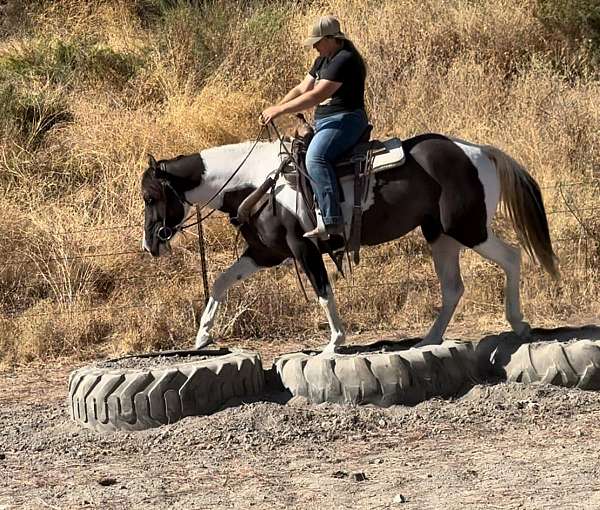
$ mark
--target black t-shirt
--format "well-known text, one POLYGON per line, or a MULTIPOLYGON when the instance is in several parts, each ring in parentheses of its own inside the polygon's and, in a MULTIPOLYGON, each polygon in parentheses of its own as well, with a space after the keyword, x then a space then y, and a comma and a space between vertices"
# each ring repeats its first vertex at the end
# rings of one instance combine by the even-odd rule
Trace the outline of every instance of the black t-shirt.
POLYGON ((317 82, 321 79, 342 83, 338 90, 329 98, 325 100, 316 107, 315 118, 322 118, 336 113, 353 111, 364 107, 365 71, 359 57, 355 52, 343 48, 331 57, 318 57, 308 73, 315 78, 317 82))

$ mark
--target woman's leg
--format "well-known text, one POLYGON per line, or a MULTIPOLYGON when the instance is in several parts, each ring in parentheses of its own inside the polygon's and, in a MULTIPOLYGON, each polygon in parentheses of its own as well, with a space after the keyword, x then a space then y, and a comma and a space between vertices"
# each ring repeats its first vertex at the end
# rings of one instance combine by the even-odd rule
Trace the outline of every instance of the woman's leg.
POLYGON ((333 164, 341 155, 355 145, 369 123, 363 110, 340 114, 317 120, 316 133, 307 151, 306 160, 307 171, 312 179, 313 190, 322 215, 325 226, 343 225, 343 219, 339 202, 336 176, 333 164))

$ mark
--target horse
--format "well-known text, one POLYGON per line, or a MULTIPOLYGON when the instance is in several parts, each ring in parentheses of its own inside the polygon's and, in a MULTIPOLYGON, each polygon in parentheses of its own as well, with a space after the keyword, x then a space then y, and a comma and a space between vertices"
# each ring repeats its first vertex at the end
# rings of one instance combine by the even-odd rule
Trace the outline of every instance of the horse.
MULTIPOLYGON (((361 246, 372 246, 398 239, 419 226, 430 247, 435 270, 441 287, 442 307, 434 322, 417 347, 442 343, 444 334, 464 291, 458 257, 462 249, 469 248, 501 267, 505 273, 505 316, 513 331, 521 337, 529 336, 530 326, 523 319, 520 300, 521 247, 553 277, 558 278, 557 259, 552 247, 544 205, 539 185, 523 166, 499 148, 469 142, 435 133, 426 133, 404 140, 405 161, 401 164, 373 174, 368 184, 364 201, 360 242, 361 246), (501 203, 518 236, 520 247, 507 244, 492 231, 491 224, 501 203)), ((280 142, 256 141, 209 148, 198 153, 160 161, 151 156, 141 181, 142 196, 145 202, 143 248, 156 257, 169 253, 171 239, 182 230, 191 207, 197 204, 226 213, 234 224, 241 203, 271 175, 280 163, 280 142)), ((270 194, 273 207, 264 207, 238 227, 247 247, 239 258, 215 280, 196 335, 195 347, 199 349, 209 344, 216 313, 229 288, 260 270, 277 266, 293 258, 307 276, 329 323, 330 338, 323 352, 334 352, 346 339, 322 255, 330 249, 323 241, 304 238, 303 234, 313 227, 308 210, 286 179, 278 178, 270 194)), ((344 218, 350 218, 353 201, 353 176, 339 179, 344 199, 342 206, 344 218)))

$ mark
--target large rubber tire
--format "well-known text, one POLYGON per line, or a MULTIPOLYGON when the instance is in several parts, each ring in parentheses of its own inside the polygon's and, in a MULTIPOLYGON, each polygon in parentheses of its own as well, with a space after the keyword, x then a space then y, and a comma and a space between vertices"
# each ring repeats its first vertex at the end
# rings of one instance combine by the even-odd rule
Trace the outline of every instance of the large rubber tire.
MULTIPOLYGON (((99 431, 137 431, 175 422, 184 417, 208 414, 216 410, 232 397, 244 397, 261 393, 264 385, 264 375, 259 354, 254 352, 238 350, 234 351, 197 351, 197 354, 211 355, 209 359, 143 369, 85 367, 74 371, 70 376, 68 404, 71 417, 83 426, 99 431)), ((174 353, 157 353, 143 356, 163 356, 174 353)))
POLYGON ((509 381, 527 383, 544 383, 567 387, 575 387, 588 390, 600 390, 600 341, 584 340, 579 340, 568 343, 556 342, 526 343, 521 345, 515 345, 507 342, 498 344, 491 358, 492 370, 496 375, 509 381))
POLYGON ((474 347, 471 343, 447 342, 442 345, 392 352, 362 352, 350 354, 337 354, 293 353, 279 357, 275 362, 275 368, 282 385, 294 396, 304 397, 311 403, 329 402, 355 404, 372 404, 385 407, 397 404, 414 405, 434 396, 447 397, 455 395, 478 380, 477 363, 474 347))

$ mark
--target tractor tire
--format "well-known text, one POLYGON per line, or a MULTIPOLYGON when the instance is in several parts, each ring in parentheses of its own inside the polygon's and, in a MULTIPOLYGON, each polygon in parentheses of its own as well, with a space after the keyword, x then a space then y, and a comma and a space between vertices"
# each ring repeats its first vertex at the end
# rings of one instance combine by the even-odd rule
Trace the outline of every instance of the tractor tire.
POLYGON ((294 397, 302 397, 315 404, 326 402, 353 404, 371 404, 385 407, 397 404, 414 405, 434 396, 450 397, 469 387, 478 380, 477 363, 474 346, 470 343, 447 342, 441 345, 391 352, 375 352, 367 350, 350 354, 321 354, 301 352, 283 355, 275 361, 274 367, 282 385, 294 397))
POLYGON ((568 387, 574 387, 587 390, 600 390, 600 341, 583 340, 568 342, 550 342, 528 343, 517 346, 506 343, 498 344, 491 359, 492 369, 496 375, 509 381, 527 383, 542 383, 568 387))
POLYGON ((104 432, 110 432, 118 430, 137 431, 172 423, 184 417, 208 414, 218 409, 231 398, 255 395, 263 391, 264 375, 259 354, 248 351, 223 349, 216 351, 176 351, 130 356, 109 361, 116 362, 126 359, 135 363, 136 358, 144 359, 161 356, 190 356, 196 360, 146 368, 107 368, 91 366, 76 370, 70 375, 68 405, 71 418, 85 427, 104 432))

